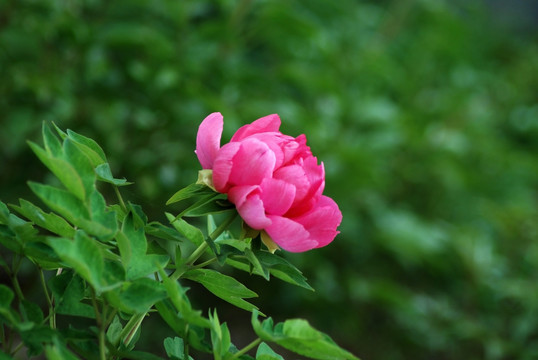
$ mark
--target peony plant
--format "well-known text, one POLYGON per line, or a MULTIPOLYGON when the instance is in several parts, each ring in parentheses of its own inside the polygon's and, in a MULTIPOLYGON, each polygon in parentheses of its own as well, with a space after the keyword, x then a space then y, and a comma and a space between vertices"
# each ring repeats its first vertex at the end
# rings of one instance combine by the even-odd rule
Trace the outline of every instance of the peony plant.
POLYGON ((335 202, 322 194, 324 187, 324 169, 310 151, 304 135, 295 138, 279 133, 280 121, 277 115, 267 116, 239 129, 228 144, 220 146, 223 123, 222 115, 214 112, 201 123, 197 137, 196 153, 202 166, 198 181, 176 192, 167 203, 174 209, 165 213, 170 223, 150 221, 140 205, 122 199, 120 188, 131 183, 114 177, 104 151, 95 141, 70 130, 64 131, 55 125, 43 124, 43 146, 30 142, 31 149, 56 178, 52 185, 29 181, 31 189, 48 210, 22 198, 17 205, 0 203, 0 266, 9 280, 9 284, 0 284, 0 359, 44 357, 50 359, 159 359, 190 360, 207 353, 217 360, 252 359, 276 360, 283 359, 271 346, 278 346, 313 359, 358 359, 303 319, 290 319, 275 325, 270 317, 260 322, 262 314, 256 305, 246 300, 258 295, 222 270, 229 266, 269 280, 274 277, 307 290, 313 290, 300 271, 275 251, 278 247, 289 252, 305 251, 327 245, 335 238, 342 216, 335 202), (226 322, 220 322, 216 307, 202 312, 190 301, 187 291, 189 282, 197 282, 214 295, 250 313, 254 340, 243 348, 236 348, 226 322), (148 352, 137 349, 138 340, 152 332, 143 326, 147 316, 159 316, 169 335, 148 352), (26 294, 20 282, 22 268, 33 269, 43 301, 35 301, 36 295, 26 294), (100 190, 109 185, 116 193, 117 200, 106 199, 100 190), (203 219, 208 225, 203 228, 194 225, 193 218, 203 219))

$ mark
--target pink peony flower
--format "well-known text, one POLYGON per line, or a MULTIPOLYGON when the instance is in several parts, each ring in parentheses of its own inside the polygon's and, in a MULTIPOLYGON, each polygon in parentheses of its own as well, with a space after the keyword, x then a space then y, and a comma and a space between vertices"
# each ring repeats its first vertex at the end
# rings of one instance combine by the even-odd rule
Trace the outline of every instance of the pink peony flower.
POLYGON ((325 176, 323 162, 319 166, 306 143, 306 135, 301 135, 296 138, 282 134, 279 129, 281 123, 278 115, 274 114, 259 119, 238 129, 229 142, 221 147, 220 143, 223 127, 223 116, 219 113, 212 113, 203 120, 197 133, 196 152, 203 169, 212 170, 213 187, 219 192, 227 194, 229 201, 235 204, 238 212, 248 226, 254 229, 262 231, 262 240, 265 236, 264 232, 280 247, 291 252, 301 252, 325 246, 331 242, 338 233, 337 228, 341 222, 342 215, 336 203, 329 197, 322 195, 325 184, 325 176))

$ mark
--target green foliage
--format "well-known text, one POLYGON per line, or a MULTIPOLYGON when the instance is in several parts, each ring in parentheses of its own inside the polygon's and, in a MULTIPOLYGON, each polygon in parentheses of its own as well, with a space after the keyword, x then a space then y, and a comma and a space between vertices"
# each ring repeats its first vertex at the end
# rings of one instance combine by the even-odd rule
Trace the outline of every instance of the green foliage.
MULTIPOLYGON (((223 196, 197 186, 175 193, 174 202, 191 200, 195 202, 177 216, 167 213, 172 226, 149 221, 141 206, 123 201, 117 186, 127 185, 126 181, 114 179, 109 169, 103 173, 106 157, 97 143, 70 130, 66 133, 55 126, 56 136, 48 124, 43 124, 44 148, 30 142, 31 149, 58 180, 53 186, 30 181, 29 186, 51 211, 47 213, 27 200, 19 199, 20 206, 11 207, 29 221, 14 215, 4 203, 0 202, 0 242, 2 248, 0 265, 9 277, 11 286, 0 285, 0 344, 6 356, 18 356, 23 349, 28 357, 45 355, 49 359, 73 359, 84 358, 105 360, 123 358, 147 360, 160 359, 161 352, 155 348, 149 353, 136 347, 142 336, 143 322, 148 315, 156 312, 169 327, 170 336, 164 340, 164 352, 172 359, 193 359, 189 354, 194 350, 211 354, 217 360, 251 358, 246 354, 253 346, 238 349, 233 345, 230 331, 226 323, 221 323, 216 309, 205 314, 194 309, 182 283, 188 281, 199 283, 216 296, 243 310, 252 311, 254 318, 258 316, 258 307, 244 300, 258 296, 237 279, 222 273, 225 261, 233 259, 268 279, 275 268, 283 280, 310 288, 297 269, 277 256, 261 249, 253 250, 251 238, 233 239, 229 229, 238 215, 223 196), (19 282, 21 264, 25 260, 40 279, 42 296, 46 301, 41 304, 28 300, 19 282), (119 203, 108 205, 96 181, 102 181, 115 190, 119 203), (207 217, 208 235, 182 217, 207 217), (223 213, 229 216, 218 223, 213 215, 223 213), (14 336, 22 342, 14 347, 14 336), (215 262, 218 268, 205 268, 215 262), (198 263, 202 256, 210 258, 198 263)), ((292 339, 288 349, 318 359, 334 359, 327 353, 321 355, 306 351, 298 345, 302 338, 327 349, 326 337, 293 335, 304 327, 289 323, 288 338, 272 337, 263 340, 287 346, 286 339, 292 339)), ((261 357, 276 356, 266 347, 258 350, 261 357)), ((332 351, 347 353, 331 342, 332 351)), ((257 329, 257 323, 253 323, 255 332, 264 337, 257 329)))
MULTIPOLYGON (((283 255, 302 270, 317 292, 292 292, 287 282, 273 282, 269 289, 263 277, 254 277, 248 287, 260 295, 254 304, 276 318, 307 314, 312 324, 330 331, 332 337, 349 349, 367 359, 532 359, 538 357, 536 279, 538 275, 537 167, 538 137, 538 50, 534 1, 461 1, 433 0, 357 1, 353 0, 189 1, 154 2, 93 0, 84 2, 0 1, 0 124, 0 200, 19 205, 18 198, 34 199, 25 182, 29 179, 64 188, 61 181, 48 174, 25 144, 27 138, 40 145, 43 119, 94 137, 106 148, 110 163, 99 148, 70 136, 95 166, 100 192, 109 200, 108 168, 137 182, 123 191, 133 201, 144 201, 144 211, 153 221, 145 227, 149 253, 187 260, 193 248, 180 232, 169 226, 161 205, 181 187, 193 182, 199 165, 194 154, 196 128, 205 115, 217 110, 225 114, 224 142, 240 126, 270 112, 281 115, 283 132, 295 136, 305 133, 314 154, 326 164, 326 193, 336 200, 345 216, 338 237, 329 247, 302 255, 283 255), (157 247, 160 238, 184 240, 181 246, 157 247)), ((30 254, 44 269, 54 269, 60 261, 49 245, 30 233, 42 226, 37 209, 31 217, 12 207, 14 214, 0 212, 0 253, 30 254)), ((241 269, 225 273, 238 278, 267 272, 232 249, 233 236, 219 247, 221 259, 241 269)), ((80 222, 66 227, 58 222, 46 231, 71 239, 76 227, 93 236, 80 222)), ((218 311, 233 332, 242 311, 218 311)), ((195 285, 189 291, 195 309, 205 299, 206 289, 195 285)), ((165 210, 176 215, 196 201, 187 199, 165 210)), ((40 146, 57 157, 63 150, 62 141, 40 146)), ((115 212, 120 226, 126 213, 110 201, 106 208, 115 212)), ((21 280, 31 275, 25 263, 21 264, 21 280)), ((198 218, 184 218, 196 228, 201 224, 198 218)), ((40 282, 24 281, 36 293, 40 282)), ((213 249, 206 249, 202 256, 210 260, 213 249)), ((36 203, 52 216, 63 216, 36 203)), ((3 284, 10 276, 0 271, 3 284)), ((160 342, 146 341, 146 349, 160 342)), ((11 257, 0 263, 12 265, 11 257)))

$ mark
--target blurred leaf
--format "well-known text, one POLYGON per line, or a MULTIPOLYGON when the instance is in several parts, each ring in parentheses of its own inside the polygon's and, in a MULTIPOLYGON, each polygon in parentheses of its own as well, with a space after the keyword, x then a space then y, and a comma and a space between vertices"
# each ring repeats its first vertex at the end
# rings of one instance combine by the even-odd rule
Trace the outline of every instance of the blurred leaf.
POLYGON ((247 288, 235 279, 231 277, 210 269, 194 269, 186 272, 182 277, 191 280, 201 283, 204 287, 217 296, 230 303, 242 309, 250 311, 258 308, 242 299, 247 298, 257 297, 257 294, 247 288))
POLYGON ((256 356, 256 360, 284 360, 284 358, 280 355, 275 352, 264 342, 261 342, 257 349, 256 356))
POLYGON ((112 184, 116 186, 124 186, 132 184, 132 182, 128 182, 125 178, 121 179, 117 179, 113 177, 110 167, 109 163, 104 163, 99 165, 95 168, 95 172, 97 175, 99 180, 105 182, 112 184))
POLYGON ((53 345, 47 345, 45 348, 46 359, 51 360, 77 360, 78 358, 71 351, 67 349, 66 345, 58 340, 58 337, 53 337, 53 345))
POLYGON ((164 346, 167 356, 172 360, 181 360, 185 359, 184 348, 184 339, 177 337, 171 338, 169 337, 164 340, 164 346))
POLYGON ((39 326, 43 321, 44 317, 42 311, 38 305, 25 299, 21 301, 20 307, 20 311, 23 321, 32 322, 39 326))

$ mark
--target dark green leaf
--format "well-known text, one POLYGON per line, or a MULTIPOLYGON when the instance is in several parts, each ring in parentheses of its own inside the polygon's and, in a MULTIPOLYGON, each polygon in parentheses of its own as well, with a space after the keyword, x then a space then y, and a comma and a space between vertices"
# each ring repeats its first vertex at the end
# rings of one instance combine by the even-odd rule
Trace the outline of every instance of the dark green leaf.
POLYGON ((85 317, 90 318, 95 318, 95 313, 93 307, 89 304, 82 302, 85 298, 85 284, 81 277, 77 275, 72 271, 68 270, 50 279, 48 284, 54 296, 56 304, 56 312, 60 314, 85 317))
POLYGON ((25 299, 21 301, 20 310, 21 315, 23 321, 32 322, 37 325, 41 324, 44 318, 42 311, 38 305, 25 299))
POLYGON ((78 359, 71 351, 67 349, 66 345, 58 340, 58 337, 54 337, 52 345, 46 345, 45 350, 46 358, 49 360, 76 360, 78 359))
POLYGON ((166 206, 192 197, 211 194, 212 193, 216 193, 211 189, 204 185, 193 183, 175 193, 166 203, 166 206))
POLYGON ((172 228, 155 221, 148 223, 145 229, 146 234, 162 239, 174 242, 181 242, 183 239, 176 230, 172 228))
POLYGON ((137 313, 146 313, 155 303, 164 299, 167 297, 167 293, 161 283, 148 278, 141 278, 125 285, 126 289, 122 289, 120 296, 120 300, 125 307, 131 311, 137 313))
POLYGON ((247 288, 237 280, 231 277, 210 269, 193 269, 195 270, 190 270, 183 274, 183 278, 189 279, 200 283, 215 295, 232 304, 247 311, 257 309, 257 307, 242 299, 247 298, 257 297, 257 294, 247 288))

